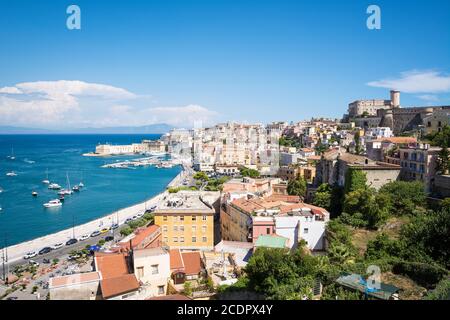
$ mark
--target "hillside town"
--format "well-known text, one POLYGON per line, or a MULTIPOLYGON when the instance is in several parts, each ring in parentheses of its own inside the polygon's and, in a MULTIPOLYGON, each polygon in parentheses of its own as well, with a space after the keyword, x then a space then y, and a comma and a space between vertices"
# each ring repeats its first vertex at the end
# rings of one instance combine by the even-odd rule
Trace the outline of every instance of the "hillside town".
MULTIPOLYGON (((43 292, 40 287, 31 290, 45 294, 50 300, 118 300, 285 299, 314 300, 376 299, 383 300, 434 299, 449 298, 450 278, 449 224, 450 218, 450 106, 403 107, 400 102, 400 91, 390 91, 390 99, 369 99, 350 102, 342 119, 315 118, 303 121, 277 122, 266 124, 222 123, 208 128, 175 129, 155 141, 144 141, 128 146, 98 145, 92 156, 106 156, 120 154, 151 154, 166 153, 175 159, 180 159, 189 172, 179 184, 170 186, 156 206, 145 211, 142 217, 120 226, 121 237, 72 254, 69 264, 77 267, 70 274, 49 276, 43 292), (372 270, 378 278, 372 284, 372 270)), ((21 271, 8 280, 11 287, 18 283, 16 291, 27 287, 24 278, 35 282, 50 266, 37 266, 31 271, 21 271)), ((4 297, 15 296, 14 291, 9 291, 4 297)))

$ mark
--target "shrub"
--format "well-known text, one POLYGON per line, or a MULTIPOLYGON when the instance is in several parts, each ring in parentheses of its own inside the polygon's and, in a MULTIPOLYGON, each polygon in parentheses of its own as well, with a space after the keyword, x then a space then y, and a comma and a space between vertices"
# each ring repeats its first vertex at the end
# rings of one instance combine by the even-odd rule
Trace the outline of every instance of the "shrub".
POLYGON ((448 275, 448 271, 445 269, 436 265, 429 264, 425 263, 401 261, 394 264, 393 269, 394 273, 403 275, 407 276, 419 284, 427 288, 429 288, 433 286, 443 279, 444 277, 448 275))

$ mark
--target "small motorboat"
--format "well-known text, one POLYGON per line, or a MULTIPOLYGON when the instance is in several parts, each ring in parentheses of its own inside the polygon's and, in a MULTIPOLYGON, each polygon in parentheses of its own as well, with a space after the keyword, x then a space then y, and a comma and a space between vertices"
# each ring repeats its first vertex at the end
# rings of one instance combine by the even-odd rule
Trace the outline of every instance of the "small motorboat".
POLYGON ((78 185, 79 188, 83 188, 84 186, 84 185, 81 181, 78 185))
POLYGON ((6 173, 6 176, 13 177, 18 175, 13 171, 6 173))
POLYGON ((55 183, 51 183, 48 187, 48 189, 57 190, 61 189, 61 186, 55 183))
POLYGON ((63 196, 67 195, 71 195, 73 193, 72 190, 66 189, 61 190, 59 193, 58 191, 58 195, 63 196))
POLYGON ((62 194, 59 198, 59 201, 62 202, 66 199, 65 198, 62 194))
POLYGON ((56 200, 52 200, 47 203, 46 202, 43 206, 47 208, 56 207, 62 206, 62 204, 60 200, 58 199, 54 199, 56 200))
POLYGON ((79 186, 75 186, 71 189, 75 192, 79 192, 80 191, 80 187, 79 186))
POLYGON ((33 191, 32 194, 33 197, 37 197, 38 195, 39 194, 35 191, 33 191))

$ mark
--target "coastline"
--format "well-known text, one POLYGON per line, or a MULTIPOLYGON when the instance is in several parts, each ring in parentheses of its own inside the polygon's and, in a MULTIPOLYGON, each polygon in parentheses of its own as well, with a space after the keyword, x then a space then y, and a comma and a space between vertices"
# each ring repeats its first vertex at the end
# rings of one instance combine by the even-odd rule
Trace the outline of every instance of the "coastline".
POLYGON ((139 213, 144 211, 149 208, 158 204, 165 195, 167 195, 167 188, 179 184, 187 173, 185 166, 181 165, 182 169, 171 181, 162 192, 140 203, 115 211, 104 216, 80 225, 63 230, 37 238, 7 247, 8 257, 8 262, 12 263, 22 259, 25 254, 32 251, 38 251, 47 246, 51 246, 57 243, 64 243, 73 237, 73 229, 75 229, 75 238, 78 238, 85 234, 90 234, 95 231, 105 227, 109 227, 114 223, 118 222, 121 227, 124 224, 126 219, 130 218, 139 213))

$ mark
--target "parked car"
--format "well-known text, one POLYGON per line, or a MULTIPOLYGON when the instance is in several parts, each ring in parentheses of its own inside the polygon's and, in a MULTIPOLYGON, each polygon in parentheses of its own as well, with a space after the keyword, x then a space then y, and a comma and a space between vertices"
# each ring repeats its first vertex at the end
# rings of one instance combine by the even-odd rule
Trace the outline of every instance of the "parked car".
POLYGON ((107 242, 115 240, 114 239, 114 237, 112 236, 107 236, 107 238, 106 236, 104 240, 107 242))
POLYGON ((108 228, 104 228, 100 230, 100 233, 103 234, 108 232, 110 230, 108 228))
POLYGON ((125 221, 125 223, 129 223, 130 222, 134 220, 131 218, 127 218, 125 221))
POLYGON ((48 253, 52 251, 52 248, 50 247, 45 247, 39 251, 39 255, 43 255, 48 253))
POLYGON ((77 240, 81 241, 84 241, 88 239, 90 236, 89 234, 86 234, 82 236, 77 240))
POLYGON ((37 267, 39 266, 39 263, 33 260, 30 260, 29 263, 31 265, 37 267))
POLYGON ((38 255, 38 253, 34 251, 35 252, 29 252, 25 254, 23 258, 26 259, 30 259, 38 255))
POLYGON ((11 297, 6 298, 6 300, 18 300, 18 297, 13 296, 11 297))
POLYGON ((139 219, 140 218, 136 215, 135 215, 130 219, 135 220, 139 219))
POLYGON ((112 231, 113 230, 119 228, 119 224, 115 223, 111 226, 112 231))
POLYGON ((50 264, 50 260, 46 258, 44 260, 43 258, 43 263, 46 264, 50 264))
POLYGON ((69 246, 74 244, 78 242, 78 240, 74 238, 71 239, 66 242, 66 246, 69 246))
POLYGON ((136 215, 139 219, 140 218, 144 216, 144 213, 140 213, 136 215))
POLYGON ((92 237, 96 237, 100 235, 101 234, 100 231, 97 230, 93 232, 93 234, 92 232, 90 236, 92 237))
POLYGON ((58 249, 64 246, 64 244, 62 243, 58 243, 54 245, 50 248, 52 248, 54 250, 58 249))

